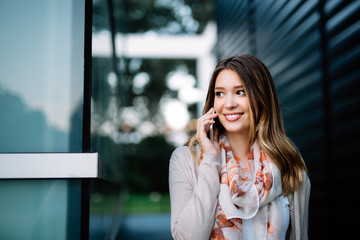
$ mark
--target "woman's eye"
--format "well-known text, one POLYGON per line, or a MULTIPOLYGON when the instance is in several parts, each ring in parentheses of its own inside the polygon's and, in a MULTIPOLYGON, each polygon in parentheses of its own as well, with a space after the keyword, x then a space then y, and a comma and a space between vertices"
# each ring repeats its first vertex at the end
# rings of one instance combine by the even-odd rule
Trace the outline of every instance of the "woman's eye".
POLYGON ((245 95, 245 91, 244 90, 240 90, 236 92, 238 93, 236 94, 241 95, 245 95))
POLYGON ((224 93, 223 92, 217 92, 214 94, 218 97, 220 97, 224 96, 224 93))

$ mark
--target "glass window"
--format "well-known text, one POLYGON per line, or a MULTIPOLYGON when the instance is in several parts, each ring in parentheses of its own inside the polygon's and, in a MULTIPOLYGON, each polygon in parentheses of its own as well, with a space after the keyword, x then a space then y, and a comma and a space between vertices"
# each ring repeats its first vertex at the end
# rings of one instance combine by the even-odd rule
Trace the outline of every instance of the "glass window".
POLYGON ((0 30, 1 34, 0 43, 0 109, 1 113, 0 118, 0 152, 81 152, 82 147, 82 109, 84 50, 84 1, 49 1, 45 0, 23 1, 16 0, 12 1, 0 1, 0 30))
POLYGON ((1 208, 0 221, 1 239, 38 239, 36 240, 57 239, 61 240, 68 239, 80 239, 80 208, 80 194, 81 184, 80 180, 0 180, 0 204, 1 208))

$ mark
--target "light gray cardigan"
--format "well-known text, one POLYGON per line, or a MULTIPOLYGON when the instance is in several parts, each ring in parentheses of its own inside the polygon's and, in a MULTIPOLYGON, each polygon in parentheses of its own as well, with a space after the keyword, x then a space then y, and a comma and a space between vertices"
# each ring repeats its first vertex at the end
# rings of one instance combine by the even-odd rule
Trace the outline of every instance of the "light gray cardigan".
MULTIPOLYGON (((187 146, 179 146, 173 153, 170 160, 169 173, 169 182, 171 205, 171 231, 174 239, 199 240, 204 239, 209 239, 214 225, 215 217, 215 211, 218 199, 217 198, 220 187, 219 175, 220 169, 220 156, 215 154, 207 153, 203 154, 203 159, 199 167, 197 167, 187 146)), ((307 233, 308 223, 308 207, 310 191, 310 181, 306 173, 304 173, 304 184, 295 192, 287 196, 289 200, 290 219, 291 223, 288 230, 287 239, 296 240, 308 239, 307 233)))

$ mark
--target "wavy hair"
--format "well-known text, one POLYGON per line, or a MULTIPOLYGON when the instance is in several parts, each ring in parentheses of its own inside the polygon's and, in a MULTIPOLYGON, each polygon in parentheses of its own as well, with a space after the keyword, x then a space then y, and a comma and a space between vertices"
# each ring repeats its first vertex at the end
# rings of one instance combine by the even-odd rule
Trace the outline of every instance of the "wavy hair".
MULTIPOLYGON (((261 148, 272 160, 275 165, 280 169, 283 194, 286 195, 296 190, 303 182, 303 171, 307 171, 306 166, 297 148, 289 139, 286 135, 283 125, 278 99, 273 79, 267 67, 257 58, 247 54, 230 57, 220 60, 213 73, 210 81, 203 113, 204 115, 214 105, 215 91, 214 91, 216 79, 220 72, 226 69, 236 72, 243 82, 247 97, 249 102, 250 114, 251 119, 250 123, 249 146, 252 146, 256 139, 261 148)), ((195 147, 197 143, 195 136, 192 136, 186 144, 190 149, 192 155, 197 165, 200 164, 195 152, 195 147)), ((214 126, 219 130, 220 134, 224 134, 225 129, 216 117, 214 126)))

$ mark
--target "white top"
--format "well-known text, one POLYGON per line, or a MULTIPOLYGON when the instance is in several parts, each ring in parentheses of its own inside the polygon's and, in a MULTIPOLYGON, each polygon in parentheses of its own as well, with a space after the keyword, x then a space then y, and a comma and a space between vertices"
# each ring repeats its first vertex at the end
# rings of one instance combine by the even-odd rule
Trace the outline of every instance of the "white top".
MULTIPOLYGON (((215 209, 217 205, 217 198, 220 187, 219 175, 220 167, 220 156, 215 154, 207 153, 203 153, 203 159, 198 168, 190 153, 189 148, 185 146, 181 146, 176 149, 171 156, 169 170, 169 182, 171 205, 171 231, 174 239, 198 240, 205 239, 209 239, 214 225, 215 217, 215 209)), ((310 191, 310 180, 304 171, 304 184, 295 192, 287 196, 289 204, 287 211, 284 205, 284 212, 285 214, 283 232, 286 233, 286 222, 289 226, 288 239, 304 240, 308 239, 307 235, 308 219, 308 207, 310 191), (286 215, 290 220, 286 221, 286 215)))

